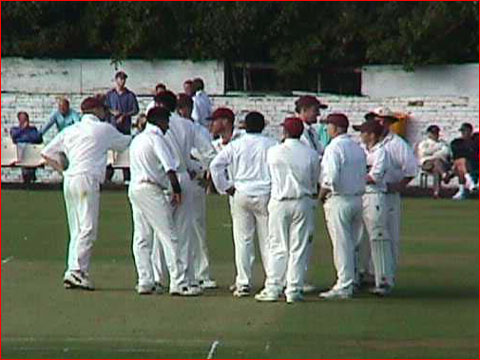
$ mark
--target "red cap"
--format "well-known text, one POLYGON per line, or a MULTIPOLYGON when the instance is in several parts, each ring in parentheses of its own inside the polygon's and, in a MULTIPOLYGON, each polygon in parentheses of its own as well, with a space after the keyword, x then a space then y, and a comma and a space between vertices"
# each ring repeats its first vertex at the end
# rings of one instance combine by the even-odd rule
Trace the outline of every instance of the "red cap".
POLYGON ((224 118, 228 119, 234 122, 235 116, 232 110, 228 108, 222 107, 217 109, 212 113, 210 119, 213 120, 224 118))
POLYGON ((313 106, 317 106, 318 108, 325 109, 329 106, 320 102, 315 96, 309 95, 305 95, 300 97, 295 101, 295 103, 296 107, 301 108, 303 108, 313 106))
POLYGON ((332 124, 336 126, 348 129, 349 123, 347 116, 341 113, 333 113, 328 115, 325 121, 328 124, 332 124))
POLYGON ((296 137, 300 137, 303 133, 304 129, 303 121, 299 118, 295 117, 290 117, 285 119, 283 123, 281 125, 283 126, 290 136, 296 137))
POLYGON ((83 100, 80 107, 82 112, 93 109, 97 108, 101 108, 104 107, 104 104, 99 97, 87 97, 87 98, 83 100))

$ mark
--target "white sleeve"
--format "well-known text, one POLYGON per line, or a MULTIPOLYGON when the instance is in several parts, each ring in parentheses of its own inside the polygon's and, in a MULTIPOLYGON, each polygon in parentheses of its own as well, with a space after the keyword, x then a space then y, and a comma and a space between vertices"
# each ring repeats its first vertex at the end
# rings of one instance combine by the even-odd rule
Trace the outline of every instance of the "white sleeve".
POLYGON ((195 95, 192 100, 193 100, 193 106, 192 115, 191 115, 193 120, 198 123, 200 118, 198 99, 195 95))
POLYGON ((221 194, 226 194, 226 190, 232 187, 233 183, 232 179, 228 179, 227 175, 227 171, 228 167, 233 161, 233 153, 231 144, 228 144, 221 152, 217 154, 211 163, 210 166, 211 177, 216 188, 221 194))
POLYGON ((321 187, 334 191, 335 187, 339 180, 340 174, 340 166, 341 158, 339 153, 335 151, 333 146, 327 147, 323 157, 321 165, 322 179, 321 187))
POLYGON ((376 152, 374 161, 370 170, 368 174, 373 180, 376 184, 377 184, 381 183, 385 175, 386 171, 386 153, 384 149, 380 149, 376 152))
POLYGON ((108 126, 108 127, 110 134, 108 134, 110 140, 110 144, 109 149, 120 152, 126 149, 129 145, 131 141, 132 137, 129 135, 125 135, 121 133, 115 128, 111 126, 108 126))
POLYGON ((41 152, 41 155, 47 158, 49 158, 57 161, 59 159, 58 156, 61 153, 65 153, 64 141, 65 131, 62 131, 56 135, 47 145, 41 152))
POLYGON ((403 177, 416 177, 418 170, 418 163, 413 150, 407 143, 404 143, 401 149, 399 149, 399 155, 402 161, 402 165, 403 177))
POLYGON ((176 171, 178 167, 176 162, 170 151, 168 146, 165 141, 165 140, 158 136, 156 136, 153 145, 154 152, 156 156, 160 161, 164 168, 165 172, 172 171, 176 171))
POLYGON ((201 162, 203 166, 208 167, 214 158, 216 154, 216 152, 212 145, 210 137, 199 128, 196 126, 194 126, 194 147, 197 151, 201 162))

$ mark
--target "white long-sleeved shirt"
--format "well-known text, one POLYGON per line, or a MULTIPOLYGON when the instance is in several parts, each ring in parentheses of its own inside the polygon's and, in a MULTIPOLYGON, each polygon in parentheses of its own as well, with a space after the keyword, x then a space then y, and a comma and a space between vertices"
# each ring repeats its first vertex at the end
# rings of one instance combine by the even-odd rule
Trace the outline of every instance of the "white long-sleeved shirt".
POLYGON ((416 177, 418 170, 418 163, 415 157, 413 149, 409 146, 403 138, 391 132, 382 141, 390 160, 390 165, 387 169, 385 180, 387 183, 396 183, 407 177, 416 177))
POLYGON ((271 198, 278 201, 299 199, 307 196, 309 197, 317 194, 317 189, 320 170, 320 164, 317 153, 297 139, 287 139, 281 144, 275 145, 268 150, 267 157, 267 162, 271 180, 271 198))
POLYGON ((225 194, 227 189, 234 186, 236 190, 243 194, 250 196, 262 196, 270 194, 271 184, 271 180, 266 161, 268 149, 277 143, 274 139, 258 134, 247 133, 236 140, 231 142, 224 147, 220 153, 219 152, 210 165, 211 176, 216 188, 220 193, 225 194))
POLYGON ((302 143, 303 143, 308 146, 318 154, 320 161, 322 157, 324 152, 324 149, 322 145, 319 141, 318 138, 318 134, 314 126, 310 125, 305 122, 304 123, 304 130, 302 135, 300 139, 302 143))
POLYGON ((209 165, 211 161, 215 156, 215 151, 211 143, 210 138, 196 128, 194 124, 191 120, 186 119, 175 113, 170 116, 169 129, 166 135, 167 142, 170 148, 171 153, 179 163, 178 171, 183 172, 189 170, 195 170, 196 166, 192 163, 191 154, 193 148, 195 148, 203 155, 201 160, 205 162, 205 166, 209 165))
POLYGON ((210 99, 207 94, 202 90, 198 90, 193 97, 193 106, 192 117, 196 123, 198 123, 203 126, 207 127, 207 119, 212 113, 212 104, 210 99))
POLYGON ((362 148, 345 133, 334 138, 326 148, 321 165, 322 180, 321 187, 331 190, 332 195, 339 195, 343 196, 356 195, 361 195, 365 192, 366 182, 366 159, 365 154, 362 148))
POLYGON ((385 179, 385 175, 388 167, 390 166, 387 154, 381 141, 369 149, 365 145, 361 145, 365 152, 367 167, 367 172, 370 177, 375 181, 375 184, 366 184, 366 193, 387 193, 387 187, 385 179))
POLYGON ((144 182, 155 184, 165 190, 169 188, 169 183, 166 173, 171 170, 176 171, 178 166, 177 162, 173 157, 167 144, 165 136, 159 128, 147 122, 145 130, 135 137, 132 141, 129 152, 130 156, 130 161, 131 181, 130 186, 134 186, 144 182))
POLYGON ((86 114, 82 116, 81 121, 66 128, 62 131, 43 149, 42 154, 47 157, 55 159, 59 153, 64 153, 68 159, 69 165, 66 171, 63 172, 64 176, 73 176, 87 174, 95 177, 98 181, 103 182, 107 163, 107 154, 108 150, 121 151, 125 150, 128 146, 131 140, 131 136, 120 133, 116 128, 105 122, 101 122, 97 117, 91 114, 86 114))
POLYGON ((450 148, 448 144, 442 140, 436 141, 427 137, 426 139, 420 142, 417 149, 418 151, 417 155, 421 164, 428 160, 441 159, 439 160, 447 161, 451 154, 450 148))
MULTIPOLYGON (((224 145, 222 137, 220 137, 212 141, 212 144, 216 152, 218 153, 229 143, 225 144, 224 145)), ((232 135, 229 142, 231 142, 239 138, 245 134, 246 134, 246 131, 242 129, 234 128, 233 127, 232 135)))

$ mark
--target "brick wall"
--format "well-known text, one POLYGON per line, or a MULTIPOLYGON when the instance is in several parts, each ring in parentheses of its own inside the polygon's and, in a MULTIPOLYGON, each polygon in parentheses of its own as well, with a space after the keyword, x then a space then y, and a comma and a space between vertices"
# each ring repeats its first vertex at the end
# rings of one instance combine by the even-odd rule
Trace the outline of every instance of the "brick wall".
MULTIPOLYGON (((410 113, 411 119, 408 125, 407 137, 410 143, 414 144, 422 138, 422 133, 428 125, 434 123, 440 126, 445 139, 450 140, 457 136, 460 123, 471 122, 477 130, 479 123, 479 102, 477 97, 423 97, 379 98, 325 95, 320 98, 330 106, 325 113, 341 111, 348 115, 352 123, 360 123, 368 110, 381 105, 388 106, 393 110, 410 113)), ((295 97, 263 96, 217 96, 212 98, 215 107, 222 106, 229 106, 237 113, 247 110, 256 110, 262 112, 268 121, 266 132, 273 136, 279 136, 281 128, 277 125, 288 115, 293 114, 295 97)), ((28 111, 32 124, 39 127, 46 122, 50 114, 56 107, 57 95, 14 93, 2 93, 1 103, 2 109, 2 138, 8 135, 8 129, 16 123, 16 113, 21 110, 28 111)), ((20 174, 19 170, 2 169, 2 182, 20 180, 20 174)), ((58 181, 60 177, 49 170, 39 170, 38 176, 41 181, 58 181)), ((81 101, 86 95, 70 95, 71 104, 73 108, 78 109, 81 101)), ((152 97, 139 96, 140 109, 145 109, 152 97)), ((46 143, 55 135, 56 130, 52 128, 45 138, 46 143)))

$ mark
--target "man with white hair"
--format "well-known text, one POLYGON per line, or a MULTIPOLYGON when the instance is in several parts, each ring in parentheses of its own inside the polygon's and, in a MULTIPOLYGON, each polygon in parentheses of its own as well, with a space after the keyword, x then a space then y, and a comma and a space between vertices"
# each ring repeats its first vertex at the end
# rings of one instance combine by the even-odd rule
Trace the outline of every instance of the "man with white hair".
POLYGON ((70 126, 58 134, 43 150, 41 154, 48 164, 64 175, 64 195, 70 234, 70 241, 68 251, 68 263, 64 278, 64 288, 78 288, 86 290, 93 290, 94 286, 89 276, 90 260, 93 244, 97 237, 99 212, 100 186, 105 177, 108 150, 124 151, 128 146, 132 137, 122 134, 106 122, 107 116, 107 110, 99 99, 94 97, 89 97, 82 102, 81 107, 83 115, 81 121, 70 126))

